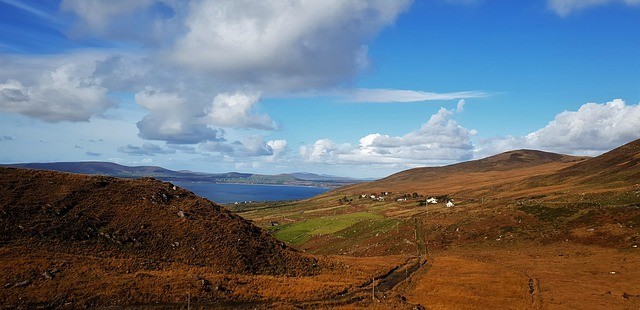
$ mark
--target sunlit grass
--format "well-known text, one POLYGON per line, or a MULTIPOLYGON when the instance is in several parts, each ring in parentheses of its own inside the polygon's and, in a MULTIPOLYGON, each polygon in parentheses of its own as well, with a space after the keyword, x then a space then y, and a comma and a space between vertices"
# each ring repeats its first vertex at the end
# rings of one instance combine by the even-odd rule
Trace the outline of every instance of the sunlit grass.
POLYGON ((345 214, 333 216, 329 216, 310 219, 300 222, 286 225, 282 225, 274 235, 279 240, 292 244, 301 244, 307 241, 314 236, 328 234, 332 234, 347 228, 362 221, 369 220, 380 220, 384 218, 382 215, 368 212, 356 212, 358 213, 345 214))

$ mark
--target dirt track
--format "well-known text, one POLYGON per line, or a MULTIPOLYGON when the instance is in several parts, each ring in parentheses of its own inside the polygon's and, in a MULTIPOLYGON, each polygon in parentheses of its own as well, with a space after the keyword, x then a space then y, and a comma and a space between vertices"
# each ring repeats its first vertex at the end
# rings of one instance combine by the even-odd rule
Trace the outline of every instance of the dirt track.
MULTIPOLYGON (((330 298, 292 302, 275 301, 271 300, 251 301, 226 301, 210 303, 197 302, 189 303, 190 306, 196 308, 231 309, 269 309, 287 307, 292 307, 298 309, 310 309, 345 306, 358 303, 361 307, 375 301, 384 301, 392 290, 401 283, 410 277, 423 266, 428 263, 425 261, 421 263, 419 258, 410 258, 403 264, 394 267, 384 274, 377 278, 365 282, 351 289, 341 292, 330 298), (372 294, 373 289, 375 282, 375 295, 372 294)), ((136 304, 131 306, 136 308, 153 309, 181 309, 186 306, 185 301, 181 303, 166 303, 136 304)), ((414 308, 414 305, 402 301, 402 306, 395 305, 394 308, 414 308)))

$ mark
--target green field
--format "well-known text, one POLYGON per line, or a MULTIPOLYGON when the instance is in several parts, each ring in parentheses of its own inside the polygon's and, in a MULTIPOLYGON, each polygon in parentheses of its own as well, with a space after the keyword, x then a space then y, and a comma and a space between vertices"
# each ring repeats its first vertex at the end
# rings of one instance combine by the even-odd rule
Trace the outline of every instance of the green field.
POLYGON ((290 224, 278 226, 275 230, 274 237, 280 240, 288 243, 297 245, 306 242, 314 236, 328 234, 332 234, 338 232, 363 221, 378 220, 384 219, 383 215, 367 212, 358 212, 355 213, 321 217, 290 224))

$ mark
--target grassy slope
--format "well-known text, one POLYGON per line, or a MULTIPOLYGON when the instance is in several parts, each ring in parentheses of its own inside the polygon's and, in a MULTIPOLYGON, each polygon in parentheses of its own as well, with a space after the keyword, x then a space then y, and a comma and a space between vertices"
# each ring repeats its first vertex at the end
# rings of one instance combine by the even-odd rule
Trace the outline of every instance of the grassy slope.
POLYGON ((376 220, 384 218, 381 215, 367 212, 358 212, 333 216, 329 216, 318 218, 314 218, 298 222, 277 227, 274 227, 275 232, 274 236, 278 239, 293 244, 301 244, 307 241, 314 236, 321 236, 327 234, 333 234, 343 230, 357 223, 367 220, 376 220))
POLYGON ((379 215, 376 219, 359 220, 340 230, 332 230, 324 234, 313 233, 313 229, 304 231, 302 239, 290 239, 291 235, 276 233, 276 237, 310 253, 370 256, 425 253, 431 262, 417 273, 412 281, 397 290, 412 302, 439 308, 508 307, 527 308, 551 305, 562 307, 605 307, 631 308, 640 306, 640 293, 638 283, 640 256, 640 188, 634 175, 614 168, 621 162, 628 171, 636 168, 637 151, 628 152, 628 146, 624 152, 615 152, 591 159, 544 155, 542 160, 509 162, 510 154, 489 162, 488 169, 477 163, 464 165, 471 171, 461 171, 460 166, 411 170, 379 181, 345 187, 302 202, 240 214, 262 225, 274 220, 288 223, 284 228, 302 226, 365 212, 379 215), (424 195, 447 195, 456 201, 457 207, 447 208, 442 204, 419 206, 417 199, 397 203, 396 198, 415 192, 424 195), (379 193, 383 191, 393 192, 384 202, 359 198, 360 194, 379 193), (616 178, 616 183, 594 181, 593 175, 616 178), (559 174, 565 182, 556 182, 559 174), (535 288, 530 292, 530 282, 535 288), (344 203, 345 195, 350 202, 344 203))

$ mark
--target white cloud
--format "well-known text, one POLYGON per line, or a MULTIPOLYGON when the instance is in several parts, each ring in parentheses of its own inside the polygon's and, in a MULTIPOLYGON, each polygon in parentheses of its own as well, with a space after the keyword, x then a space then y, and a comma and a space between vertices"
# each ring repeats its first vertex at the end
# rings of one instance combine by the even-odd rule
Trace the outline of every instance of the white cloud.
POLYGON ((201 119, 208 124, 221 127, 246 128, 250 128, 270 130, 275 128, 275 124, 268 115, 261 115, 251 114, 252 107, 260 100, 260 93, 247 93, 237 92, 232 94, 226 93, 222 93, 215 96, 210 106, 206 107, 204 111, 206 115, 201 119))
POLYGON ((304 90, 310 88, 332 86, 354 75, 361 65, 366 65, 366 43, 385 26, 392 24, 398 15, 409 6, 410 0, 393 1, 379 0, 274 1, 222 0, 191 2, 186 23, 187 33, 176 40, 172 58, 178 63, 230 79, 262 86, 267 89, 287 89, 304 90))
POLYGON ((224 91, 234 91, 241 85, 251 84, 262 90, 285 91, 331 87, 353 77, 357 71, 368 66, 367 44, 381 29, 394 23, 396 18, 409 7, 411 0, 388 1, 384 0, 329 0, 323 1, 289 0, 254 1, 244 0, 144 0, 138 1, 64 0, 60 6, 61 10, 77 17, 73 35, 129 41, 150 48, 145 51, 157 56, 156 64, 175 70, 187 69, 190 74, 204 74, 218 86, 222 85, 231 86, 224 91))
POLYGON ((440 100, 450 100, 470 98, 480 98, 489 96, 485 92, 479 91, 469 91, 446 93, 439 93, 411 90, 389 89, 357 89, 353 91, 345 93, 344 96, 347 101, 357 102, 378 103, 387 103, 396 102, 400 103, 405 102, 414 102, 440 100))
POLYGON ((93 61, 93 69, 87 77, 93 78, 98 86, 106 92, 130 92, 136 94, 136 102, 150 112, 137 123, 142 139, 164 141, 174 144, 194 144, 206 141, 221 141, 222 128, 248 128, 264 130, 274 130, 277 124, 267 115, 253 112, 261 94, 288 94, 292 91, 315 91, 334 87, 351 79, 360 70, 369 65, 367 44, 381 29, 394 23, 397 16, 409 7, 411 0, 390 1, 382 0, 330 0, 326 1, 278 0, 257 2, 244 0, 200 0, 196 1, 158 0, 126 1, 63 0, 60 6, 62 11, 76 17, 75 24, 69 35, 132 42, 138 47, 122 54, 115 49, 104 53, 109 54, 93 61))
POLYGON ((351 144, 345 144, 339 145, 329 139, 319 139, 311 146, 302 145, 299 150, 302 159, 306 161, 316 163, 330 163, 334 164, 341 163, 340 156, 353 152, 355 149, 351 144))
POLYGON ((253 108, 260 98, 258 93, 249 92, 221 93, 215 96, 209 105, 202 106, 204 101, 199 95, 192 92, 168 92, 148 87, 143 91, 136 93, 135 99, 138 104, 151 112, 138 123, 141 138, 152 140, 163 140, 171 143, 184 144, 193 144, 205 141, 220 140, 222 131, 220 127, 231 128, 249 128, 265 130, 271 130, 275 128, 275 124, 268 115, 253 114, 253 108), (188 96, 183 98, 181 94, 188 96))
POLYGON ((75 121, 87 121, 93 116, 100 115, 116 104, 106 96, 108 90, 100 85, 100 81, 94 78, 91 73, 95 67, 94 63, 82 57, 74 61, 62 58, 56 58, 48 62, 38 58, 18 57, 6 57, 3 61, 8 61, 1 66, 0 75, 0 110, 5 112, 21 114, 48 122, 75 121))
POLYGON ((548 0, 548 7, 552 10, 557 14, 561 16, 565 16, 577 11, 601 5, 612 3, 622 3, 628 5, 640 5, 640 0, 548 0))
POLYGON ((428 122, 422 125, 420 129, 401 136, 394 137, 377 133, 362 137, 357 145, 349 144, 338 144, 328 139, 317 140, 312 146, 302 146, 299 152, 304 161, 316 163, 349 164, 363 165, 370 164, 395 165, 399 167, 412 167, 418 165, 438 165, 472 159, 473 151, 473 146, 470 140, 472 136, 476 134, 476 130, 469 130, 459 125, 456 121, 452 119, 453 111, 442 108, 437 113, 431 116, 428 122))
POLYGON ((257 136, 244 137, 241 141, 228 142, 226 141, 209 141, 201 144, 200 147, 205 152, 220 154, 221 155, 232 156, 236 158, 257 157, 269 157, 266 161, 273 161, 285 155, 288 151, 287 143, 286 140, 274 140, 264 141, 263 137, 257 136))
POLYGON ((523 137, 508 137, 491 139, 483 142, 482 146, 478 148, 477 153, 480 157, 504 151, 523 148, 544 150, 548 151, 571 154, 597 155, 634 140, 640 138, 640 104, 632 105, 626 105, 622 99, 617 99, 603 104, 593 103, 587 103, 583 105, 576 111, 565 111, 557 115, 554 120, 550 122, 544 127, 523 137))
POLYGON ((150 0, 140 0, 136 1, 118 0, 107 1, 93 0, 65 0, 60 4, 60 8, 64 11, 72 12, 81 18, 84 23, 84 25, 89 27, 93 30, 97 30, 102 31, 110 23, 112 18, 126 14, 130 14, 138 10, 148 6, 154 1, 150 0))
POLYGON ((211 128, 197 119, 203 116, 203 111, 198 112, 197 107, 188 104, 186 99, 175 93, 165 92, 148 87, 143 91, 136 93, 135 98, 136 102, 150 111, 142 120, 137 123, 140 132, 139 134, 143 139, 152 140, 160 140, 177 144, 192 144, 204 141, 218 140, 219 131, 211 128))
POLYGON ((457 112, 463 112, 464 110, 464 105, 466 104, 466 100, 464 99, 460 99, 457 104, 456 111, 457 112))
POLYGON ((640 138, 640 104, 627 106, 623 100, 616 99, 605 104, 589 103, 585 104, 576 111, 565 111, 559 114, 545 127, 526 136, 527 143, 545 148, 563 149, 575 151, 586 150, 608 150, 635 139, 640 138))
POLYGON ((286 140, 268 140, 266 144, 272 151, 273 156, 281 156, 287 153, 289 149, 288 148, 288 144, 286 140))
POLYGON ((184 31, 184 20, 187 3, 179 0, 112 0, 108 1, 96 0, 63 0, 60 5, 60 11, 71 13, 78 17, 78 21, 69 33, 73 36, 100 37, 133 42, 137 44, 141 43, 149 45, 166 45, 179 33, 184 31))

